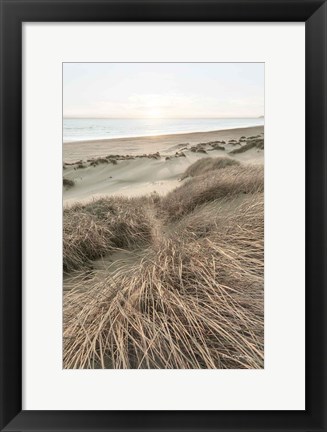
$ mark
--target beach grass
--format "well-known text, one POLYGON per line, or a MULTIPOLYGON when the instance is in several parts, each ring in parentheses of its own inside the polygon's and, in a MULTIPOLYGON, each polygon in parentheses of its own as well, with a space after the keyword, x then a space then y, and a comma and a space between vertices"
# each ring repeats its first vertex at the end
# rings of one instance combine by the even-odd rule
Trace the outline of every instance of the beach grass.
MULTIPOLYGON (((258 192, 263 192, 263 166, 249 166, 232 164, 228 168, 209 171, 207 174, 203 174, 192 178, 187 181, 181 186, 165 196, 162 201, 162 207, 168 213, 171 220, 177 220, 184 215, 192 211, 200 205, 219 199, 227 197, 230 198, 244 194, 252 194, 258 192)), ((192 166, 188 169, 192 172, 192 166)))
POLYGON ((251 149, 256 148, 256 149, 263 150, 264 148, 264 140, 260 136, 257 136, 253 137, 249 137, 251 138, 247 139, 246 144, 229 152, 230 154, 234 154, 243 153, 251 149))
POLYGON ((164 197, 154 194, 138 198, 107 197, 84 204, 76 204, 64 210, 64 271, 70 276, 69 289, 64 296, 64 368, 148 368, 181 369, 218 368, 241 369, 264 368, 263 286, 264 206, 263 195, 264 183, 262 167, 241 164, 228 158, 204 158, 185 170, 183 184, 164 197), (100 271, 93 270, 93 263, 98 257, 112 257, 113 262, 100 271), (128 266, 123 259, 128 256, 128 266))
POLYGON ((65 178, 63 178, 63 186, 67 188, 73 187, 75 185, 75 181, 71 179, 65 178))
POLYGON ((151 229, 150 221, 144 207, 144 203, 148 202, 150 198, 134 198, 109 197, 91 201, 93 202, 86 204, 76 204, 69 208, 64 209, 63 242, 63 266, 64 272, 68 272, 82 268, 93 260, 99 258, 114 249, 119 248, 127 248, 131 247, 135 244, 142 244, 149 240, 151 229))
POLYGON ((193 177, 204 174, 208 173, 209 171, 213 171, 234 165, 239 165, 240 163, 234 159, 226 157, 219 157, 213 158, 207 157, 198 160, 187 168, 182 177, 182 179, 189 177, 193 177))

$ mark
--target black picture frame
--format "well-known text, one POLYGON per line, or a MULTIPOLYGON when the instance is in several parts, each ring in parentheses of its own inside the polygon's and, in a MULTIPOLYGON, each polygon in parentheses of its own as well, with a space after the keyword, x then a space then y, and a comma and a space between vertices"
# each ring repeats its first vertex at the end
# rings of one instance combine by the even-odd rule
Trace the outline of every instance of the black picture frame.
POLYGON ((326 92, 327 77, 326 60, 327 5, 325 0, 206 0, 135 1, 88 0, 0 0, 1 10, 1 165, 0 173, 1 185, 1 242, 0 255, 1 275, 0 398, 0 430, 5 431, 191 431, 326 431, 327 398, 326 347, 327 312, 326 279, 326 92), (100 21, 143 21, 242 22, 305 22, 306 76, 306 234, 306 411, 22 411, 22 59, 22 22, 96 22, 100 21))

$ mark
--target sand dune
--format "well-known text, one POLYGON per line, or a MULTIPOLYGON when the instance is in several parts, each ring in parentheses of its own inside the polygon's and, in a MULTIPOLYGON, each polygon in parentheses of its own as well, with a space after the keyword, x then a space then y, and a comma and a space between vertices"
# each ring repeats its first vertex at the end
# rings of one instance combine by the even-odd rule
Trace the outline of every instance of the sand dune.
POLYGON ((64 175, 66 177, 74 180, 76 186, 64 191, 64 199, 67 203, 99 196, 104 195, 113 195, 136 196, 153 192, 164 193, 178 185, 178 177, 186 168, 190 162, 181 158, 170 161, 146 159, 120 161, 117 165, 101 165, 94 167, 90 166, 82 170, 75 170, 71 168, 66 169, 64 175))
POLYGON ((88 200, 106 195, 140 196, 154 192, 164 194, 178 186, 183 172, 192 164, 200 158, 209 157, 227 156, 246 163, 257 164, 263 164, 263 150, 251 149, 243 153, 233 155, 228 154, 236 145, 227 142, 231 140, 238 140, 243 136, 249 137, 263 134, 263 127, 252 127, 214 132, 168 135, 157 137, 150 137, 118 139, 64 144, 64 162, 71 163, 65 166, 63 173, 65 179, 74 180, 74 187, 64 188, 63 196, 65 204, 88 200), (86 161, 96 157, 103 157, 109 155, 126 155, 130 155, 130 159, 118 160, 114 163, 103 163, 93 166, 89 163, 85 163, 83 168, 78 168, 78 164, 71 164, 78 161, 86 161), (226 141, 222 145, 226 150, 213 150, 209 142, 226 141), (198 145, 203 142, 204 153, 192 151, 192 146, 198 145), (151 154, 159 152, 161 156, 153 157, 141 157, 135 158, 136 155, 151 154))

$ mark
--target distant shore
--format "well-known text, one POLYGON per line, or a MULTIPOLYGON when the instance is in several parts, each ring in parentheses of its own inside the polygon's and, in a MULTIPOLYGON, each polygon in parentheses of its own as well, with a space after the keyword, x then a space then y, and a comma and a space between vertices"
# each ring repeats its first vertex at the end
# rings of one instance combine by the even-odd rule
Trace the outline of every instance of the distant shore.
POLYGON ((182 144, 197 144, 201 142, 205 142, 217 140, 223 140, 238 139, 242 136, 248 136, 260 134, 264 131, 264 126, 257 126, 253 127, 239 128, 205 132, 182 133, 152 136, 118 138, 71 142, 67 143, 63 143, 63 162, 73 162, 93 157, 101 157, 109 154, 134 155, 146 153, 154 153, 158 151, 164 155, 172 152, 174 146, 178 146, 182 144))

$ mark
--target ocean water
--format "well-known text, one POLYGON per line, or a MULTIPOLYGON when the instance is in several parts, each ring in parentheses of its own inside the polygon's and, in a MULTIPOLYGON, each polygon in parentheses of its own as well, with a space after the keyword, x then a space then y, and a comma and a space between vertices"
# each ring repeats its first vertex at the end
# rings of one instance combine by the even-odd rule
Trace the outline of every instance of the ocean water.
POLYGON ((63 141, 67 142, 129 137, 147 136, 193 132, 203 132, 217 130, 231 129, 243 127, 258 126, 264 124, 264 118, 247 118, 195 119, 100 119, 96 119, 78 118, 80 119, 65 118, 63 121, 63 141))

